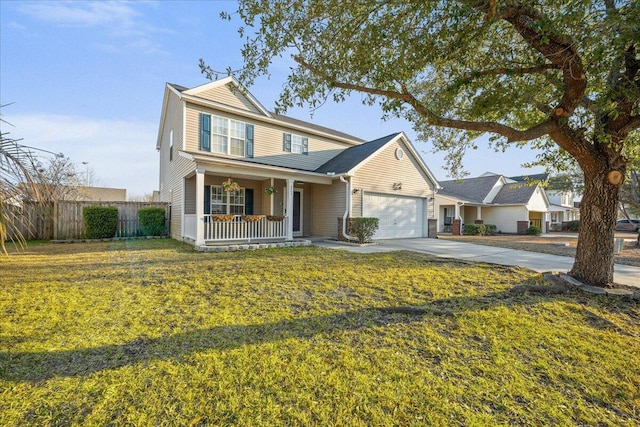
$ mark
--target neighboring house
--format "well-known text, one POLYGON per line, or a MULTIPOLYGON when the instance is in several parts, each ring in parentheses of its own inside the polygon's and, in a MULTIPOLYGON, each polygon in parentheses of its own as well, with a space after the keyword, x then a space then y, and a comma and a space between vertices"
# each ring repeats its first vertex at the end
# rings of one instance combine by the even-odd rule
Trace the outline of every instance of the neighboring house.
POLYGON ((542 187, 537 184, 525 184, 498 174, 486 173, 479 177, 445 181, 439 181, 442 188, 435 197, 439 207, 438 222, 438 232, 449 232, 455 234, 460 234, 465 224, 489 224, 497 226, 497 232, 508 233, 525 233, 528 226, 537 226, 545 233, 548 219, 549 202, 542 187))
POLYGON ((545 192, 550 203, 549 210, 550 215, 549 222, 549 231, 557 231, 566 230, 566 223, 570 221, 579 220, 580 216, 579 202, 575 201, 575 196, 573 191, 569 190, 556 188, 554 185, 554 177, 549 178, 548 174, 536 174, 534 175, 511 177, 511 179, 521 182, 538 182, 542 184, 546 184, 545 192))
POLYGON ((374 238, 427 237, 427 218, 433 218, 435 213, 433 200, 437 181, 403 133, 394 134, 369 142, 334 130, 269 112, 231 76, 190 89, 176 84, 166 84, 156 149, 160 152, 159 200, 170 203, 171 233, 174 238, 194 241, 196 245, 233 241, 254 241, 270 239, 290 240, 297 236, 323 236, 340 238, 347 217, 379 217, 381 226, 374 238), (224 187, 224 181, 238 184, 238 188, 224 187))
POLYGON ((97 187, 77 186, 77 197, 72 200, 83 201, 96 201, 105 202, 126 201, 127 199, 126 189, 111 188, 105 187, 97 187))
POLYGON ((36 198, 32 193, 34 187, 40 193, 40 197, 50 200, 54 199, 61 201, 87 201, 106 202, 127 201, 126 189, 103 187, 57 185, 56 186, 40 184, 36 184, 29 186, 21 183, 20 187, 24 188, 25 197, 30 200, 35 200, 36 198))

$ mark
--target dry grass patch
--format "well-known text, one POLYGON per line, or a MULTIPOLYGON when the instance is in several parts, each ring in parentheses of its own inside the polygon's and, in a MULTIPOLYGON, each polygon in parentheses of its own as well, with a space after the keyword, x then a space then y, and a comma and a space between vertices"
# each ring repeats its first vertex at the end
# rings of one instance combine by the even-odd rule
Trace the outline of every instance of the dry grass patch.
POLYGON ((442 260, 415 253, 354 254, 311 247, 231 253, 198 253, 171 239, 71 245, 32 245, 27 252, 0 259, 0 425, 112 425, 347 426, 437 425, 634 425, 640 422, 640 303, 555 289, 539 275, 523 269, 442 260), (550 292, 529 292, 548 285, 550 292))

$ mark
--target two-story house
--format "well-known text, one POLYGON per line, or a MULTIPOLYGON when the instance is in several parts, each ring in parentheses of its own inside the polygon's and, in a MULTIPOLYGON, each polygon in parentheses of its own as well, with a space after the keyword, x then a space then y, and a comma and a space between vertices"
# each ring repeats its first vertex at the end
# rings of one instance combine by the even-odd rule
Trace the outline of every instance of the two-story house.
POLYGON ((159 200, 170 203, 171 237, 192 241, 198 246, 233 241, 290 240, 297 236, 324 236, 338 238, 343 235, 347 219, 353 217, 378 217, 381 223, 375 238, 422 237, 427 235, 427 219, 435 215, 433 200, 438 183, 404 134, 398 133, 367 142, 359 138, 331 129, 270 112, 231 76, 193 88, 166 83, 156 149, 160 155, 159 200))

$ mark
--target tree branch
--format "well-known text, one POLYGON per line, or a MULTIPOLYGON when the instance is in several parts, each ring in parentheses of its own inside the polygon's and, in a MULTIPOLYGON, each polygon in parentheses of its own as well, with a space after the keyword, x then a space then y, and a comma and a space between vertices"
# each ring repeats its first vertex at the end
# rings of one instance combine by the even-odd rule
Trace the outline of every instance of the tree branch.
POLYGON ((557 64, 542 64, 540 65, 527 67, 513 68, 502 67, 500 68, 472 72, 462 78, 461 83, 467 83, 479 77, 493 75, 513 75, 517 74, 519 75, 541 73, 550 69, 561 69, 557 64))
POLYGON ((519 130, 500 123, 480 121, 476 122, 447 118, 436 114, 423 104, 407 90, 406 86, 402 85, 402 91, 379 89, 357 84, 336 81, 333 77, 325 74, 305 61, 300 55, 295 55, 294 60, 302 67, 333 87, 345 90, 352 90, 372 95, 381 96, 402 101, 406 103, 427 119, 428 124, 438 126, 461 130, 493 133, 501 135, 507 138, 508 142, 527 141, 538 138, 558 130, 558 123, 553 116, 542 122, 525 130, 519 130))
MULTIPOLYGON (((585 92, 587 83, 585 71, 574 40, 570 37, 563 34, 540 30, 536 23, 546 20, 539 12, 531 7, 521 6, 506 9, 500 16, 511 24, 524 40, 528 44, 543 55, 550 62, 562 70, 565 90, 562 98, 556 108, 556 116, 569 117, 582 100, 585 92)), ((484 2, 481 6, 475 5, 482 10, 487 9, 484 2)))
POLYGON ((626 135, 632 131, 637 129, 640 128, 640 115, 635 115, 637 116, 631 116, 625 126, 621 128, 620 133, 624 135, 626 135))

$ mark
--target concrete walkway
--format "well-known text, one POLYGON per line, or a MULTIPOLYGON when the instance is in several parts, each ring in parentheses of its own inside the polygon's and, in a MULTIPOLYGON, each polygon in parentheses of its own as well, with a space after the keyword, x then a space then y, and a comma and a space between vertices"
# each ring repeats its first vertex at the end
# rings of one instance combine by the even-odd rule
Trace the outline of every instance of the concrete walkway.
MULTIPOLYGON (((444 258, 524 267, 539 272, 555 271, 562 272, 568 272, 573 265, 574 258, 520 250, 510 249, 437 239, 419 238, 415 239, 395 239, 378 241, 376 245, 363 247, 323 241, 314 241, 313 245, 362 253, 368 253, 385 252, 397 250, 407 250, 424 253, 444 258)), ((617 264, 614 268, 614 281, 619 284, 640 288, 640 267, 635 267, 617 264)))

